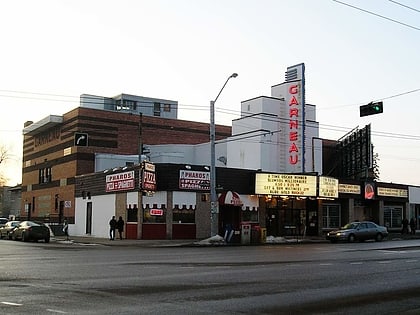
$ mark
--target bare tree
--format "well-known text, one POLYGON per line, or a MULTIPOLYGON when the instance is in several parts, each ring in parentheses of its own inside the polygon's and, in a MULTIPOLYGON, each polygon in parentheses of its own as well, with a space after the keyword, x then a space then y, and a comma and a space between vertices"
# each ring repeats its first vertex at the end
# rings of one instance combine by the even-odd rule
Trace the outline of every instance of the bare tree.
MULTIPOLYGON (((0 148, 0 165, 4 164, 10 157, 8 149, 5 146, 1 145, 0 148)), ((6 184, 7 180, 7 179, 1 171, 1 168, 0 170, 0 187, 4 186, 6 184)))

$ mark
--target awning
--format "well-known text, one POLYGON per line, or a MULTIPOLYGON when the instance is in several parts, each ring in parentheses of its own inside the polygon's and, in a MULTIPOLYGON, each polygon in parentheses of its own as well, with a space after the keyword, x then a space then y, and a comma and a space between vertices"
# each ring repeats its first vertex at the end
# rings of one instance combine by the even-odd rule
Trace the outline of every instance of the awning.
POLYGON ((239 194, 235 192, 231 191, 229 191, 221 193, 218 199, 219 205, 227 205, 238 206, 242 207, 243 203, 241 199, 239 194))
POLYGON ((173 208, 184 209, 196 209, 196 193, 194 192, 184 192, 174 191, 173 194, 173 208))

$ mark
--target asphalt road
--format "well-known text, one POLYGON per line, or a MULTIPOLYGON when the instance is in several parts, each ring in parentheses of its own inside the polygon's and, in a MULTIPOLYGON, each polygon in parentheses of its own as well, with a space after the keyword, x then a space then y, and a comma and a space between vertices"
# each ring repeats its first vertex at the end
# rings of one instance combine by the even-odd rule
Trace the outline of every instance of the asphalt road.
POLYGON ((28 243, 0 240, 0 314, 420 314, 420 240, 373 242, 346 244, 306 244, 224 247, 155 247, 88 245, 84 244, 28 243))

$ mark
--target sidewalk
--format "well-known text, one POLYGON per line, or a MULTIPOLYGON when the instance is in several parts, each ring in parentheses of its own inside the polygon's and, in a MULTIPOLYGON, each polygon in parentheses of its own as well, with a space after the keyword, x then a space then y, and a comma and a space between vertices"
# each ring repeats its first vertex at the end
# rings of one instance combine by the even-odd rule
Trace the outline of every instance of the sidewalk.
MULTIPOLYGON (((68 241, 65 236, 56 236, 51 238, 51 242, 70 245, 78 245, 93 246, 97 245, 104 246, 121 246, 154 247, 189 247, 212 246, 258 246, 265 245, 298 244, 321 243, 330 242, 321 236, 308 236, 296 238, 290 237, 276 237, 268 236, 265 243, 253 243, 249 244, 231 243, 226 243, 221 236, 218 235, 211 238, 200 240, 189 239, 183 240, 153 240, 121 239, 110 240, 107 238, 101 238, 86 236, 69 236, 68 241)), ((388 237, 385 241, 394 241, 416 239, 420 239, 420 234, 411 235, 396 233, 390 233, 388 237)))

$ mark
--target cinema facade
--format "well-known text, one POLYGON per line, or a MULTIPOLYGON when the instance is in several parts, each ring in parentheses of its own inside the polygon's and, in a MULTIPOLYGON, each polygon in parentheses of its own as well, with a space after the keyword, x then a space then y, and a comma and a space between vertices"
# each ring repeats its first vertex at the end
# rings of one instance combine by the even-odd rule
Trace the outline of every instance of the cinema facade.
MULTIPOLYGON (((350 221, 368 219, 387 226, 391 229, 400 230, 402 217, 409 214, 408 186, 389 183, 346 181, 314 174, 286 174, 266 173, 240 169, 217 168, 217 177, 219 202, 218 233, 234 243, 261 242, 262 230, 266 236, 302 236, 321 235, 350 221), (243 229, 249 229, 249 239, 243 229)), ((175 164, 154 164, 147 162, 139 166, 124 169, 120 168, 76 177, 75 224, 71 226, 71 234, 80 236, 107 237, 109 232, 108 221, 113 215, 123 217, 126 222, 124 237, 128 239, 201 239, 210 236, 209 173, 207 166, 175 164)))

